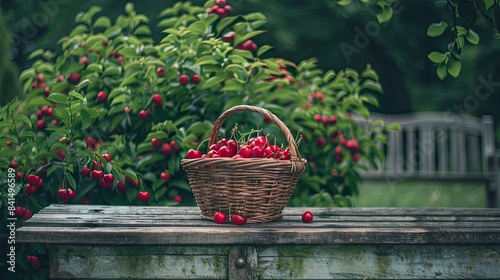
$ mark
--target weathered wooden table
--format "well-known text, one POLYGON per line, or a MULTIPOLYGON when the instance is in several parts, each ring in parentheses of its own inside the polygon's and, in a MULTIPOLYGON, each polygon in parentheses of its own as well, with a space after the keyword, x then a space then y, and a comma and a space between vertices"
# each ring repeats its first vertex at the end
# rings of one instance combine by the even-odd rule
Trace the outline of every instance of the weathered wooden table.
POLYGON ((130 278, 137 279, 378 279, 382 278, 405 279, 445 278, 450 279, 500 279, 500 209, 448 209, 368 208, 309 208, 316 216, 311 224, 301 223, 301 216, 305 208, 286 208, 283 220, 271 223, 236 226, 231 224, 219 225, 213 222, 200 219, 198 207, 131 207, 109 206, 53 205, 42 210, 17 231, 19 242, 50 243, 50 277, 54 279, 71 278, 100 279, 130 278))

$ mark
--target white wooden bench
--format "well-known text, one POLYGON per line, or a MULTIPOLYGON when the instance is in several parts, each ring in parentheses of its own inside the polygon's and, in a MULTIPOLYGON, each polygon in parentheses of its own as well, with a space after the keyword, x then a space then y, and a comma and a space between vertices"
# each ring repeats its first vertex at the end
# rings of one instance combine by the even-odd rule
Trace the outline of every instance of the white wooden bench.
POLYGON ((300 220, 305 208, 285 208, 283 220, 277 222, 239 226, 228 224, 220 225, 200 218, 199 207, 150 207, 126 206, 51 205, 35 215, 17 230, 16 242, 49 243, 50 279, 243 279, 247 280, 266 279, 500 279, 500 209, 478 208, 310 208, 315 217, 312 223, 305 224, 300 220))
POLYGON ((379 147, 384 151, 385 159, 381 164, 379 161, 379 168, 362 173, 365 180, 384 180, 400 182, 408 180, 421 181, 429 180, 458 182, 469 181, 483 182, 487 188, 489 207, 500 207, 499 157, 495 150, 493 118, 485 115, 481 118, 447 112, 429 112, 399 115, 373 114, 370 120, 381 119, 388 123, 399 123, 402 129, 397 132, 389 132, 388 143, 379 147))

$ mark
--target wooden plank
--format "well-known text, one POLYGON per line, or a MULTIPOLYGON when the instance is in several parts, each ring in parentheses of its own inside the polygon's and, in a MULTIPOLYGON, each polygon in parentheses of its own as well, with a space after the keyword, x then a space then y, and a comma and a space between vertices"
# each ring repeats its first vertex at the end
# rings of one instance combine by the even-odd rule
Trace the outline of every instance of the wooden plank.
POLYGON ((181 244, 186 245, 209 244, 337 244, 344 243, 363 244, 500 244, 500 227, 478 228, 338 228, 269 228, 247 227, 120 227, 85 228, 76 227, 23 227, 18 229, 16 241, 21 242, 72 244, 115 244, 119 245, 132 244, 181 244))
MULTIPOLYGON (((352 208, 326 207, 315 207, 314 211, 317 215, 334 216, 455 216, 460 217, 465 216, 469 217, 488 216, 496 217, 500 216, 500 209, 482 208, 402 208, 380 207, 375 208, 361 207, 352 208)), ((183 207, 177 206, 173 207, 155 206, 121 206, 99 205, 81 205, 59 204, 52 204, 33 216, 34 217, 40 214, 53 213, 61 214, 66 213, 77 213, 81 215, 91 214, 114 215, 121 214, 146 216, 151 214, 172 215, 177 215, 181 214, 190 215, 200 215, 200 211, 198 207, 183 207)), ((282 213, 286 216, 291 215, 300 215, 307 210, 312 210, 308 207, 285 207, 282 213)), ((31 220, 27 220, 25 224, 29 224, 31 220)))
POLYGON ((341 245, 337 246, 267 247, 259 250, 259 261, 260 279, 498 279, 500 275, 500 246, 491 247, 487 246, 468 247, 460 246, 375 246, 341 245))
POLYGON ((50 279, 124 279, 209 279, 228 279, 227 266, 228 247, 196 246, 197 247, 181 246, 87 246, 64 245, 50 245, 50 279))
POLYGON ((253 279, 257 279, 258 265, 258 260, 257 251, 255 247, 247 246, 232 246, 230 250, 228 258, 228 279, 240 280, 253 279))
POLYGON ((451 155, 451 171, 462 173, 466 172, 465 171, 465 152, 466 154, 465 147, 465 138, 464 134, 456 131, 450 131, 451 155))

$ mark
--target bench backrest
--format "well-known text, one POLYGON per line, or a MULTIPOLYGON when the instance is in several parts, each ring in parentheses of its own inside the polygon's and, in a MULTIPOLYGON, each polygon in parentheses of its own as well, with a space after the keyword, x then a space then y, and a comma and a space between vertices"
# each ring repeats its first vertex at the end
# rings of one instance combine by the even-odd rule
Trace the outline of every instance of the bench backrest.
POLYGON ((372 114, 371 119, 382 119, 387 123, 400 123, 401 130, 397 132, 390 132, 388 136, 388 143, 379 145, 385 155, 385 160, 379 164, 379 169, 371 170, 363 174, 364 178, 371 179, 410 179, 465 180, 485 180, 490 176, 491 168, 489 163, 495 152, 494 146, 493 119, 490 115, 480 118, 448 112, 428 112, 400 115, 394 115, 372 114))

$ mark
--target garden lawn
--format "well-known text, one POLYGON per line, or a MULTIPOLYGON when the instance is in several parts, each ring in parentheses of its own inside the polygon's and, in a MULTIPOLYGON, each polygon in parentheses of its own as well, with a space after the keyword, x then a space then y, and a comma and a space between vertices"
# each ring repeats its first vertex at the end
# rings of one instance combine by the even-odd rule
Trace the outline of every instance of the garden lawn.
POLYGON ((359 188, 360 194, 352 198, 356 207, 486 207, 486 192, 484 183, 469 182, 457 183, 435 182, 403 182, 399 183, 393 182, 365 181, 359 188))

